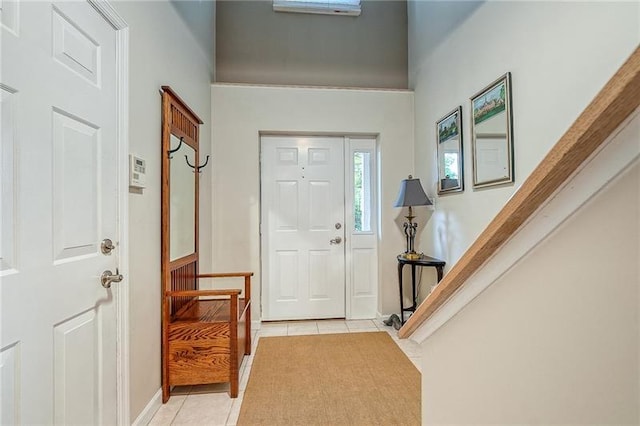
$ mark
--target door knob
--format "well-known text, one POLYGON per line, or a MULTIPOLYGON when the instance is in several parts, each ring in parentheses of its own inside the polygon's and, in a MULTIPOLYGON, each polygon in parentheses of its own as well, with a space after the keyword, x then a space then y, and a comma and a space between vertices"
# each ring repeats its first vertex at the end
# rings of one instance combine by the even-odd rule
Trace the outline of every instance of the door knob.
POLYGON ((112 283, 116 282, 114 283, 120 282, 124 279, 123 275, 119 274, 119 272, 117 268, 116 267, 116 272, 114 275, 110 270, 106 270, 102 273, 101 278, 101 282, 103 287, 106 288, 110 288, 112 283))
POLYGON ((338 236, 330 240, 330 244, 340 244, 342 242, 342 238, 338 236))

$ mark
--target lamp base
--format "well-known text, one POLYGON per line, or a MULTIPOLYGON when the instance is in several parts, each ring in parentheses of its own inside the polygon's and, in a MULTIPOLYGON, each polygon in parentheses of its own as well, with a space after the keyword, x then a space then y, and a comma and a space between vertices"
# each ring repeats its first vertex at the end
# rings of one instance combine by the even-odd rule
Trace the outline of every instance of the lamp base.
POLYGON ((416 260, 420 259, 421 255, 421 254, 414 252, 407 252, 403 254, 402 253, 402 257, 409 260, 416 260))

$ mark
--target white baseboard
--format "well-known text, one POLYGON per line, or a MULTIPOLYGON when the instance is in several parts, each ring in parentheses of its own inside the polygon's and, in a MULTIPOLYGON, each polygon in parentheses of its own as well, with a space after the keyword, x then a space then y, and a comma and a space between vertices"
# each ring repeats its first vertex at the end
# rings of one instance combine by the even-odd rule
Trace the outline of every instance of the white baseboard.
POLYGON ((261 321, 259 320, 252 320, 251 323, 251 330, 260 330, 261 326, 261 321))
MULTIPOLYGON (((374 319, 381 321, 387 320, 390 316, 394 314, 394 313, 383 314, 377 311, 376 314, 376 318, 374 319)), ((396 314, 397 316, 397 313, 396 314)))
MULTIPOLYGON (((393 312, 385 314, 383 314, 379 312, 376 313, 377 316, 375 320, 383 324, 384 324, 385 321, 389 320, 392 315, 395 315, 399 317, 399 312, 393 312)), ((408 316, 406 312, 405 314, 405 321, 408 319, 409 315, 408 316)))
POLYGON ((355 320, 375 320, 378 318, 376 313, 375 315, 371 316, 370 314, 364 315, 359 316, 357 315, 350 316, 345 318, 346 321, 355 320))
POLYGON ((144 426, 148 425, 157 411, 162 405, 162 389, 159 389, 142 411, 138 417, 133 421, 132 426, 144 426))

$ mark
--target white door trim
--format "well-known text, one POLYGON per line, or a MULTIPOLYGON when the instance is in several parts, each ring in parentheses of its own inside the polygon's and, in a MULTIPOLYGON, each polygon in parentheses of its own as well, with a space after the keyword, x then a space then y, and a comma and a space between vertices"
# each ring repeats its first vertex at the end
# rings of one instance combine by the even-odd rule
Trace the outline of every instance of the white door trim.
POLYGON ((89 4, 95 8, 116 31, 116 58, 117 110, 118 190, 118 236, 119 268, 125 279, 113 288, 116 292, 115 301, 117 328, 116 340, 117 344, 117 358, 116 362, 117 374, 116 382, 117 388, 117 424, 122 425, 130 425, 130 401, 129 392, 130 388, 129 351, 129 292, 128 215, 128 196, 129 108, 129 29, 127 23, 107 0, 86 0, 89 4))

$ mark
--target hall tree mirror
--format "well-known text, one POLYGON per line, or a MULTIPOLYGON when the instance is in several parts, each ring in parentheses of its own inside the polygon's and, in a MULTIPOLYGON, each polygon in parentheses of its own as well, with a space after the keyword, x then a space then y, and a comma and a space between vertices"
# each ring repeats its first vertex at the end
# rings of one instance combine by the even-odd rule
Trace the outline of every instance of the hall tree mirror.
POLYGON ((462 133, 461 118, 461 107, 459 106, 436 122, 436 128, 438 179, 438 194, 464 191, 463 166, 462 133))
POLYGON ((171 133, 170 139, 169 160, 170 164, 169 185, 170 190, 169 199, 169 260, 173 261, 191 254, 195 252, 195 232, 196 212, 195 208, 196 198, 195 194, 197 174, 188 164, 197 164, 196 149, 182 138, 171 133))

